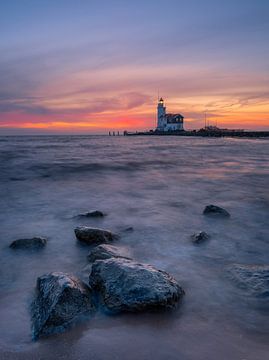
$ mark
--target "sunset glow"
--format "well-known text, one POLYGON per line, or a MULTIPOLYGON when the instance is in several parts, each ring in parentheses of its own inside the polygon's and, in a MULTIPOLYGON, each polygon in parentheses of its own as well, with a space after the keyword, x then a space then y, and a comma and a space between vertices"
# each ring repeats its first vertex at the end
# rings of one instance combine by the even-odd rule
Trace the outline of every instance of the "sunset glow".
POLYGON ((170 111, 179 112, 185 116, 185 129, 200 129, 204 123, 204 114, 206 110, 209 122, 224 127, 269 130, 269 108, 268 17, 269 7, 267 2, 261 1, 259 5, 250 1, 238 1, 234 4, 207 0, 202 6, 199 2, 168 1, 165 8, 150 0, 145 6, 138 1, 135 5, 120 1, 115 4, 108 2, 102 13, 102 4, 95 2, 81 2, 79 9, 72 3, 46 1, 43 5, 28 0, 27 6, 15 1, 17 7, 1 2, 1 28, 5 34, 0 43, 1 54, 0 67, 1 80, 0 99, 0 130, 2 134, 32 133, 105 133, 110 130, 146 130, 156 127, 156 108, 158 90, 170 111), (163 28, 159 26, 160 21, 166 24, 163 28), (179 13, 181 21, 176 21, 179 13))

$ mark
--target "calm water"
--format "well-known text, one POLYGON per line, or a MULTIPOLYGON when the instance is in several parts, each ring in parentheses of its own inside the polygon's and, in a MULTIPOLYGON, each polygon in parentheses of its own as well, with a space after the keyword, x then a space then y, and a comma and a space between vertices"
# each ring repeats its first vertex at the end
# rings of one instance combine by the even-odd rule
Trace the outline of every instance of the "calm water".
POLYGON ((232 284, 225 276, 225 267, 232 263, 269 264, 269 140, 208 139, 173 137, 142 137, 44 136, 40 137, 0 137, 1 244, 0 313, 0 359, 83 359, 106 360, 116 359, 245 360, 269 359, 269 311, 232 284), (31 341, 29 308, 37 276, 52 271, 72 272, 87 280, 88 269, 86 257, 88 249, 77 244, 72 230, 79 224, 102 227, 119 233, 127 226, 134 226, 133 233, 123 233, 117 245, 125 248, 136 260, 152 264, 171 273, 187 291, 181 308, 171 313, 108 316, 100 314, 65 333, 35 342, 31 341), (46 249, 38 253, 21 253, 10 250, 8 246, 13 239, 43 235, 49 239, 46 249), (202 215, 203 206, 212 203, 225 207, 233 216, 228 220, 211 220, 202 215), (80 220, 72 218, 75 214, 97 209, 109 214, 104 219, 80 220), (190 241, 189 236, 199 230, 207 231, 212 237, 207 243, 195 247, 190 241))

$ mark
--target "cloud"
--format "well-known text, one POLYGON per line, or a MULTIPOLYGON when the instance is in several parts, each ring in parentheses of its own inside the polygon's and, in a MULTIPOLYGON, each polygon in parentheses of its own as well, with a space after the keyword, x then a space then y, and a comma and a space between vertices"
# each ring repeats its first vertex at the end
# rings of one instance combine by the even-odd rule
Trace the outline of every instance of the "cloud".
POLYGON ((155 119, 155 102, 158 89, 167 101, 169 111, 182 112, 188 121, 198 125, 205 108, 211 118, 234 116, 240 124, 246 116, 246 111, 261 122, 268 112, 268 84, 269 80, 268 53, 269 30, 268 25, 268 2, 260 0, 259 4, 249 0, 228 1, 212 0, 199 1, 171 0, 166 8, 159 0, 144 2, 138 0, 138 3, 125 2, 109 3, 104 10, 97 1, 90 5, 86 1, 78 7, 70 4, 63 7, 48 1, 41 6, 28 6, 2 4, 2 21, 0 25, 4 35, 1 40, 0 81, 0 122, 6 124, 7 119, 12 119, 13 126, 19 125, 28 118, 33 122, 49 122, 53 119, 75 124, 82 120, 102 124, 102 120, 116 123, 117 119, 137 119, 137 125, 141 126, 142 118, 146 128, 149 119, 155 119))
POLYGON ((131 92, 120 94, 114 97, 109 97, 99 98, 91 97, 88 99, 83 99, 70 105, 63 96, 63 98, 58 98, 56 103, 51 103, 49 99, 45 100, 49 103, 46 105, 38 105, 38 103, 44 101, 44 99, 35 97, 29 97, 22 99, 13 100, 6 98, 0 100, 0 112, 4 113, 7 112, 15 112, 40 115, 63 115, 67 114, 80 115, 85 114, 89 115, 100 114, 107 112, 114 112, 126 110, 133 110, 145 104, 150 101, 151 97, 142 93, 131 92))

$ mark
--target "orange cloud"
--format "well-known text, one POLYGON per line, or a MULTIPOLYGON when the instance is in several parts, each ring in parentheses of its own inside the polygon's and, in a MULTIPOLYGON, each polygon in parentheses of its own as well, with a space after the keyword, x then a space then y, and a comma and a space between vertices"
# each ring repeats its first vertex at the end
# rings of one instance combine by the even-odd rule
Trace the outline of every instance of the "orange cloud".
POLYGON ((22 97, 5 100, 2 105, 2 113, 0 119, 0 128, 50 130, 56 132, 105 132, 113 130, 144 130, 153 129, 156 125, 156 89, 160 88, 169 112, 181 112, 185 117, 185 129, 201 128, 204 124, 204 114, 206 110, 208 120, 213 124, 217 123, 222 127, 244 128, 251 129, 269 129, 269 93, 267 86, 266 78, 251 72, 247 77, 243 74, 235 74, 223 75, 216 71, 210 69, 185 65, 181 67, 168 65, 163 67, 145 66, 124 66, 105 69, 79 71, 62 76, 55 77, 53 82, 43 83, 35 92, 34 96, 22 97))

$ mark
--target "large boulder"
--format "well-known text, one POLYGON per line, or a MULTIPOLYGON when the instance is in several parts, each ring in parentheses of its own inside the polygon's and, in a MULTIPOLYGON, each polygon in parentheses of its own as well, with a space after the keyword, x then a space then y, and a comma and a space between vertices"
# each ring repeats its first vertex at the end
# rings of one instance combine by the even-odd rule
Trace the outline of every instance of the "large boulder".
POLYGON ((29 238, 19 239, 12 242, 9 247, 13 249, 20 249, 24 250, 31 249, 35 250, 43 248, 47 243, 47 239, 40 237, 32 237, 34 238, 29 238))
POLYGON ((195 244, 199 244, 209 239, 210 237, 210 235, 203 231, 196 233, 191 236, 192 242, 195 244))
POLYGON ((101 260, 110 258, 114 257, 119 258, 123 258, 130 259, 127 255, 127 254, 126 250, 110 245, 106 244, 102 244, 95 247, 90 251, 88 255, 88 259, 90 262, 94 262, 96 260, 101 260))
POLYGON ((105 243, 110 242, 118 238, 118 236, 110 231, 97 228, 95 228, 84 226, 79 226, 81 227, 76 227, 74 231, 76 236, 78 240, 88 245, 101 243, 105 243))
POLYGON ((114 313, 121 312, 137 312, 149 310, 150 311, 171 308, 175 307, 184 294, 183 290, 172 276, 165 272, 157 269, 152 266, 138 263, 131 260, 120 258, 113 258, 105 260, 98 260, 93 263, 92 269, 89 280, 91 286, 100 292, 101 298, 104 304, 108 310, 114 313))
POLYGON ((224 209, 218 206, 214 205, 207 205, 204 210, 203 213, 205 215, 213 216, 218 217, 230 217, 230 214, 224 209))
POLYGON ((32 324, 32 331, 33 339, 36 339, 41 336, 64 331, 69 326, 82 317, 90 314, 94 309, 92 298, 92 292, 90 288, 80 280, 74 276, 59 272, 55 272, 41 276, 37 280, 36 293, 36 297, 31 306, 32 324))
POLYGON ((96 211, 92 211, 84 213, 78 215, 77 217, 82 218, 101 218, 105 216, 106 215, 102 212, 98 210, 94 210, 96 211))
POLYGON ((228 276, 237 286, 250 295, 260 298, 269 298, 269 265, 252 265, 234 264, 228 267, 228 276))

